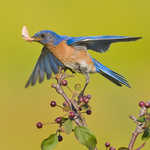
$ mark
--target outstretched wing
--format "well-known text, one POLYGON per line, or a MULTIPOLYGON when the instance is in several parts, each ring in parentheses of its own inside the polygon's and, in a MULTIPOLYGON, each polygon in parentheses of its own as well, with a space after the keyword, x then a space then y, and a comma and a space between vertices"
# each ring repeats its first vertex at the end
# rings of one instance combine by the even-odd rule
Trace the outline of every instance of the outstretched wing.
POLYGON ((120 36, 90 36, 88 37, 71 37, 67 40, 67 44, 69 45, 76 46, 83 46, 87 48, 88 49, 95 50, 93 51, 102 52, 100 53, 107 51, 111 43, 118 42, 122 42, 135 41, 139 39, 141 39, 141 37, 136 37, 120 36))
POLYGON ((27 88, 31 83, 31 86, 35 85, 36 82, 39 78, 39 83, 41 83, 44 79, 45 73, 47 77, 47 79, 50 79, 53 71, 54 74, 57 74, 59 71, 59 67, 64 65, 63 64, 45 47, 43 47, 41 54, 38 59, 33 71, 29 78, 29 79, 25 86, 27 88))

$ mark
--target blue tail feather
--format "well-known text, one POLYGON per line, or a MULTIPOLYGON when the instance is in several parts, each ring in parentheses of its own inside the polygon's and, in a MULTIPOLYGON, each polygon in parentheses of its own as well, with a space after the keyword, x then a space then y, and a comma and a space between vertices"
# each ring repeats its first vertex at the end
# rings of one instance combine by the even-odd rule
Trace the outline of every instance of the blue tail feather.
POLYGON ((96 60, 92 58, 92 60, 96 68, 97 73, 98 72, 105 77, 114 83, 119 86, 125 85, 130 88, 131 87, 126 79, 121 75, 111 70, 105 66, 101 64, 101 63, 96 60))

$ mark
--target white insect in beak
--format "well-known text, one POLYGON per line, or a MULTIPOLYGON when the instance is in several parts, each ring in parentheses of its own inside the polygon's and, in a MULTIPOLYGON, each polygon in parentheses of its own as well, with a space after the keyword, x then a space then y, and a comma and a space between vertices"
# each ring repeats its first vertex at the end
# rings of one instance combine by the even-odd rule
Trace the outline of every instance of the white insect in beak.
POLYGON ((35 41, 34 40, 34 38, 31 38, 29 35, 29 33, 26 26, 23 26, 22 31, 22 35, 23 39, 29 42, 35 41))

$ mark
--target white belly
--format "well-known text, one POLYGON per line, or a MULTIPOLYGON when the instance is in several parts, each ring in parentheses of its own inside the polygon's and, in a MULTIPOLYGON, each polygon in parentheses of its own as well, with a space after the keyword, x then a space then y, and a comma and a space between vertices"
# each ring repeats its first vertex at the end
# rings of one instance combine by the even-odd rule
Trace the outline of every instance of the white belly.
POLYGON ((72 68, 71 69, 80 73, 84 73, 95 72, 96 69, 93 70, 93 68, 92 64, 90 65, 87 64, 86 61, 82 60, 83 61, 73 62, 68 62, 63 65, 67 66, 68 68, 72 68))

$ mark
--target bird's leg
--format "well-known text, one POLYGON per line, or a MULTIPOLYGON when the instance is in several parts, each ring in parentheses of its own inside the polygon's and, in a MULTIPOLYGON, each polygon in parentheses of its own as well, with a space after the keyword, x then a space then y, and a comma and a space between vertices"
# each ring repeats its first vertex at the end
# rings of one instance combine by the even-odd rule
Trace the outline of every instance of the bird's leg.
POLYGON ((59 67, 59 71, 58 72, 55 76, 54 78, 56 79, 60 79, 60 77, 62 81, 63 80, 67 78, 74 77, 73 75, 66 74, 66 72, 68 68, 64 67, 59 67))
POLYGON ((86 78, 86 82, 83 88, 78 97, 79 100, 81 96, 82 97, 84 94, 86 88, 89 82, 89 74, 87 73, 85 74, 86 78))

